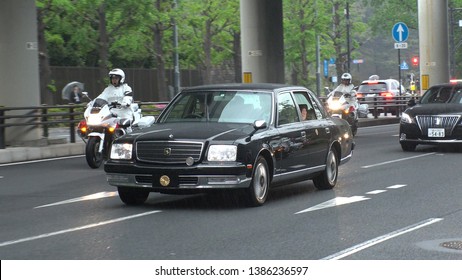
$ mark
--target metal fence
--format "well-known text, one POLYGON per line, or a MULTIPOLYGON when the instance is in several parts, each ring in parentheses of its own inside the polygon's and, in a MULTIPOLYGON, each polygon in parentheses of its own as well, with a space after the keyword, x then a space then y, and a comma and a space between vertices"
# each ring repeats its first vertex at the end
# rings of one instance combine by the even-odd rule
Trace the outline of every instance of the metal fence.
MULTIPOLYGON (((404 111, 409 107, 408 103, 412 100, 417 102, 420 96, 414 95, 405 95, 407 96, 390 97, 386 97, 378 96, 367 100, 361 99, 358 100, 359 104, 367 104, 369 108, 369 113, 376 119, 382 114, 386 115, 391 114, 396 112, 396 117, 399 118, 404 111)), ((321 101, 326 105, 327 97, 321 97, 321 101)))
MULTIPOLYGON (((49 135, 49 129, 55 127, 65 127, 69 128, 70 138, 70 143, 75 143, 76 135, 76 129, 77 125, 83 118, 83 113, 86 106, 82 104, 70 104, 68 105, 46 106, 12 107, 0 107, 0 149, 5 149, 6 145, 6 129, 14 127, 39 127, 42 131, 42 136, 47 139, 49 135)), ((168 102, 138 102, 144 116, 152 115, 157 117, 168 102)))

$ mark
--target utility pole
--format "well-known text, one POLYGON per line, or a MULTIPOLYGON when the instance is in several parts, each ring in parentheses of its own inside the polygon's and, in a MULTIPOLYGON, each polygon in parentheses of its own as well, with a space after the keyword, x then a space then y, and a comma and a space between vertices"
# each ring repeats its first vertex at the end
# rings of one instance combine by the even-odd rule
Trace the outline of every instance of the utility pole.
POLYGON ((349 1, 347 0, 346 7, 346 20, 347 38, 347 72, 350 73, 350 63, 351 59, 350 46, 350 27, 349 8, 349 1))
MULTIPOLYGON (((173 18, 173 39, 174 55, 173 59, 174 65, 174 89, 173 96, 170 97, 172 97, 179 93, 180 89, 180 68, 179 64, 178 45, 178 33, 177 26, 175 18, 173 18)), ((174 0, 173 9, 176 10, 177 8, 177 0, 174 0)))
MULTIPOLYGON (((321 95, 321 75, 320 70, 321 72, 320 65, 320 38, 318 33, 316 30, 316 93, 318 97, 321 95)), ((317 1, 315 1, 315 14, 316 20, 318 15, 317 12, 317 1)))

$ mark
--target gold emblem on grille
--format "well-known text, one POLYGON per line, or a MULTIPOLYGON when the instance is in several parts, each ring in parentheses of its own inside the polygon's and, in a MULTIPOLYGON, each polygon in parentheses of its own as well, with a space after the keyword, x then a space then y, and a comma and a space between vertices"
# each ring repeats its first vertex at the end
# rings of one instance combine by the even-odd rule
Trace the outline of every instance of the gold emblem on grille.
POLYGON ((164 175, 160 177, 159 181, 161 185, 165 187, 169 185, 170 183, 170 178, 166 175, 164 175))

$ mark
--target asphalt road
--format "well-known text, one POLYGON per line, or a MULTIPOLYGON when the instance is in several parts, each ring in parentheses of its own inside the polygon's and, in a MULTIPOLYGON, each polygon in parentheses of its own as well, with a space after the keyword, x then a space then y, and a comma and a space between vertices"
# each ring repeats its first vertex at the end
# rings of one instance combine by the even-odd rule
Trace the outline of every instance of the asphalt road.
POLYGON ((352 160, 341 167, 338 185, 331 191, 317 191, 310 181, 273 189, 266 204, 256 208, 245 208, 234 196, 204 195, 175 196, 152 193, 146 204, 140 207, 127 207, 119 200, 115 189, 106 183, 104 171, 90 169, 82 156, 61 159, 0 166, 0 256, 2 260, 26 259, 61 260, 103 259, 118 260, 144 259, 155 260, 271 260, 280 259, 309 260, 332 259, 361 260, 462 260, 462 182, 459 168, 462 164, 461 152, 454 149, 419 146, 416 152, 404 153, 397 142, 397 124, 360 128, 356 138, 357 145, 352 160))

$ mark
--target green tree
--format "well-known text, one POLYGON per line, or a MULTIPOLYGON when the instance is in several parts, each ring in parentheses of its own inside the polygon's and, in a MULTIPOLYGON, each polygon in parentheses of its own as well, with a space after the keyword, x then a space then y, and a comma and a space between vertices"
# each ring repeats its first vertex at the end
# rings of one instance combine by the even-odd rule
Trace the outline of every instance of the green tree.
POLYGON ((182 0, 179 6, 182 11, 182 15, 179 20, 180 28, 180 48, 182 55, 182 59, 186 65, 196 65, 201 71, 205 83, 211 83, 212 72, 214 65, 219 65, 231 59, 236 55, 234 45, 239 24, 239 0, 205 0, 201 1, 187 0, 182 0))

